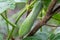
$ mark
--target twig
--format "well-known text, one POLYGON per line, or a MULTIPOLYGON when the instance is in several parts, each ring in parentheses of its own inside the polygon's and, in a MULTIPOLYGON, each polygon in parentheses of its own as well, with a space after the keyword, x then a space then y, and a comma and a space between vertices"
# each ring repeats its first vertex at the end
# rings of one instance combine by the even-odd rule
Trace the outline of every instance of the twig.
POLYGON ((1 15, 5 20, 7 22, 13 27, 16 27, 16 25, 12 23, 2 14, 1 15))
MULTIPOLYGON (((27 9, 27 13, 26 18, 28 16, 31 11, 30 9, 31 8, 27 9)), ((30 4, 32 0, 28 0, 27 5, 31 5, 30 4)))
POLYGON ((60 7, 60 5, 59 5, 52 11, 55 11, 57 13, 59 11, 60 7))
MULTIPOLYGON (((10 24, 13 28, 16 27, 16 25, 12 23, 2 14, 1 15, 5 20, 6 22, 10 24)), ((9 40, 9 38, 13 35, 11 35, 13 31, 11 31, 8 37, 8 40, 9 40)), ((13 30, 14 30, 15 29, 13 29, 13 30)))
POLYGON ((39 22, 37 24, 28 35, 29 36, 33 36, 38 30, 39 29, 45 24, 48 23, 46 22, 50 20, 49 19, 53 16, 55 11, 53 11, 53 9, 57 2, 57 0, 52 0, 50 4, 46 13, 47 13, 43 19, 39 22))
MULTIPOLYGON (((22 15, 26 12, 27 9, 26 6, 18 16, 16 20, 15 24, 17 24, 22 15)), ((13 27, 8 37, 8 40, 11 38, 11 40, 15 39, 12 37, 13 30, 14 32, 15 27, 13 27)), ((35 0, 28 6, 28 8, 32 6, 32 4, 33 6, 36 1, 37 0, 35 0)))
POLYGON ((54 27, 60 27, 58 26, 48 24, 44 24, 47 26, 54 27))
POLYGON ((7 40, 11 39, 9 38, 14 39, 12 36, 12 34, 15 28, 13 27, 11 32, 9 34, 7 40))
MULTIPOLYGON (((18 16, 15 23, 16 25, 23 14, 24 14, 27 9, 26 6, 18 16)), ((35 0, 32 2, 31 3, 28 7, 28 8, 32 6, 32 4, 33 6, 36 1, 37 0, 35 0)))
POLYGON ((54 11, 55 9, 58 9, 56 12, 56 13, 59 13, 60 12, 60 3, 57 3, 56 6, 55 6, 54 11), (59 8, 59 9, 58 8, 59 8))
POLYGON ((24 8, 23 9, 21 13, 20 12, 16 20, 15 24, 17 24, 22 15, 26 12, 26 7, 24 8))
MULTIPOLYGON (((9 31, 8 22, 6 22, 7 27, 7 31, 9 34, 9 31)), ((5 11, 5 16, 8 20, 7 14, 7 11, 5 11)))

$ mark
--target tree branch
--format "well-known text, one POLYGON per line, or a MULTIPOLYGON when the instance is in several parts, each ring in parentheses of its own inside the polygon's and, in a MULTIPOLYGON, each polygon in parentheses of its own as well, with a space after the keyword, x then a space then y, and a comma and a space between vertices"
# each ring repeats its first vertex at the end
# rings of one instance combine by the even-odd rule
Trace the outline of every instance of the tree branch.
POLYGON ((37 23, 37 24, 28 35, 29 36, 33 36, 38 30, 39 29, 45 24, 46 24, 48 20, 52 17, 55 11, 53 11, 53 9, 57 2, 57 0, 52 0, 49 6, 45 16, 41 21, 37 23))

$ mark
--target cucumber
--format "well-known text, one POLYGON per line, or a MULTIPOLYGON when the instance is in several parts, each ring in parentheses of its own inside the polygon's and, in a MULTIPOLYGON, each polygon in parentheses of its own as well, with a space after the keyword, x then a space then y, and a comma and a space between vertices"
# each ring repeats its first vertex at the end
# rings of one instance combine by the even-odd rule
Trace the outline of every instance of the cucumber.
POLYGON ((42 8, 42 4, 41 1, 37 1, 34 6, 31 12, 30 13, 24 21, 20 27, 19 32, 20 37, 25 36, 30 30, 33 25, 34 22, 42 8))

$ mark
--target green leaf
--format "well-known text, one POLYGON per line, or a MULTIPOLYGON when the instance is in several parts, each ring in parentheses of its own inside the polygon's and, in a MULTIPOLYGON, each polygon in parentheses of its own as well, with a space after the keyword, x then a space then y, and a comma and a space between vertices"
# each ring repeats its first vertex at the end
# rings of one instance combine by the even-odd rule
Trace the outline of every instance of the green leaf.
POLYGON ((52 32, 51 35, 49 37, 50 40, 52 40, 55 36, 54 32, 53 34, 52 32))
POLYGON ((8 0, 0 0, 0 2, 4 2, 8 0))
POLYGON ((47 8, 51 0, 43 0, 44 2, 44 4, 47 8))
POLYGON ((22 9, 26 4, 28 0, 14 0, 16 4, 16 6, 20 9, 22 9))
POLYGON ((48 34, 50 34, 52 30, 52 28, 48 26, 44 25, 43 27, 42 25, 42 32, 44 32, 48 34))
POLYGON ((49 24, 57 26, 60 25, 60 22, 52 18, 48 21, 48 25, 49 24))
POLYGON ((15 1, 14 0, 10 0, 8 1, 7 1, 9 5, 10 10, 11 9, 14 9, 15 7, 15 1))
POLYGON ((0 13, 4 12, 9 6, 7 2, 0 2, 0 13))
POLYGON ((60 3, 60 0, 57 1, 60 3))
POLYGON ((54 19, 58 21, 60 21, 60 14, 58 13, 54 15, 53 18, 54 19))
POLYGON ((0 13, 1 13, 8 9, 8 8, 12 9, 16 8, 15 7, 14 3, 15 5, 14 1, 9 0, 11 1, 7 1, 1 2, 0 0, 0 13))
POLYGON ((60 33, 56 34, 54 38, 51 40, 60 40, 60 33))
POLYGON ((55 34, 60 33, 60 26, 59 28, 58 26, 54 32, 55 34))
POLYGON ((21 3, 16 3, 16 7, 20 9, 23 9, 25 7, 26 3, 23 3, 19 2, 21 3))
POLYGON ((13 0, 18 3, 19 2, 24 2, 25 3, 29 0, 13 0))
POLYGON ((39 33, 35 35, 30 37, 25 38, 22 40, 48 40, 48 35, 45 33, 39 33))
POLYGON ((3 40, 3 36, 4 35, 0 34, 0 40, 3 40))

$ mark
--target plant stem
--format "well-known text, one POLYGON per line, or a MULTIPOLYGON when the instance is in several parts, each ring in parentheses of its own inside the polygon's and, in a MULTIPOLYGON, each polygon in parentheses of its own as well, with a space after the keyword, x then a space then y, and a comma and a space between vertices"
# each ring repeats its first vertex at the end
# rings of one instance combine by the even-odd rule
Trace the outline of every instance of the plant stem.
MULTIPOLYGON (((19 15, 16 20, 15 24, 17 24, 22 15, 26 12, 27 8, 26 6, 19 15)), ((29 8, 33 5, 35 5, 33 4, 37 1, 35 0, 27 7, 29 8)))
POLYGON ((6 22, 10 24, 13 28, 13 29, 8 36, 8 40, 11 38, 13 31, 16 26, 16 25, 12 23, 2 14, 1 15, 5 20, 6 22))
MULTIPOLYGON (((28 8, 27 11, 27 13, 26 18, 28 16, 31 11, 30 9, 32 8, 28 8)), ((26 5, 30 5, 30 4, 32 0, 28 0, 28 1, 26 5)))
MULTIPOLYGON (((7 27, 7 31, 9 34, 9 29, 8 22, 6 22, 7 27)), ((7 15, 7 11, 5 11, 5 17, 8 18, 7 15)))
MULTIPOLYGON (((42 10, 40 16, 42 19, 42 10)), ((40 29, 41 33, 42 31, 42 26, 40 29)))
POLYGON ((46 26, 55 27, 59 27, 59 26, 47 24, 45 24, 46 26))
POLYGON ((26 8, 27 7, 23 8, 22 12, 19 14, 16 20, 15 24, 17 24, 22 15, 26 12, 26 8))
POLYGON ((13 32, 15 28, 13 27, 11 31, 8 36, 7 40, 9 40, 12 36, 13 32))
POLYGON ((1 15, 5 20, 5 21, 11 25, 12 27, 16 27, 16 25, 12 23, 2 14, 1 15))
MULTIPOLYGON (((19 15, 16 20, 15 24, 17 24, 22 15, 26 12, 27 8, 26 6, 19 15)), ((9 33, 8 40, 12 37, 13 30, 14 32, 15 27, 13 27, 10 34, 9 33)), ((28 8, 32 6, 36 1, 37 0, 34 0, 28 7, 28 8)))

